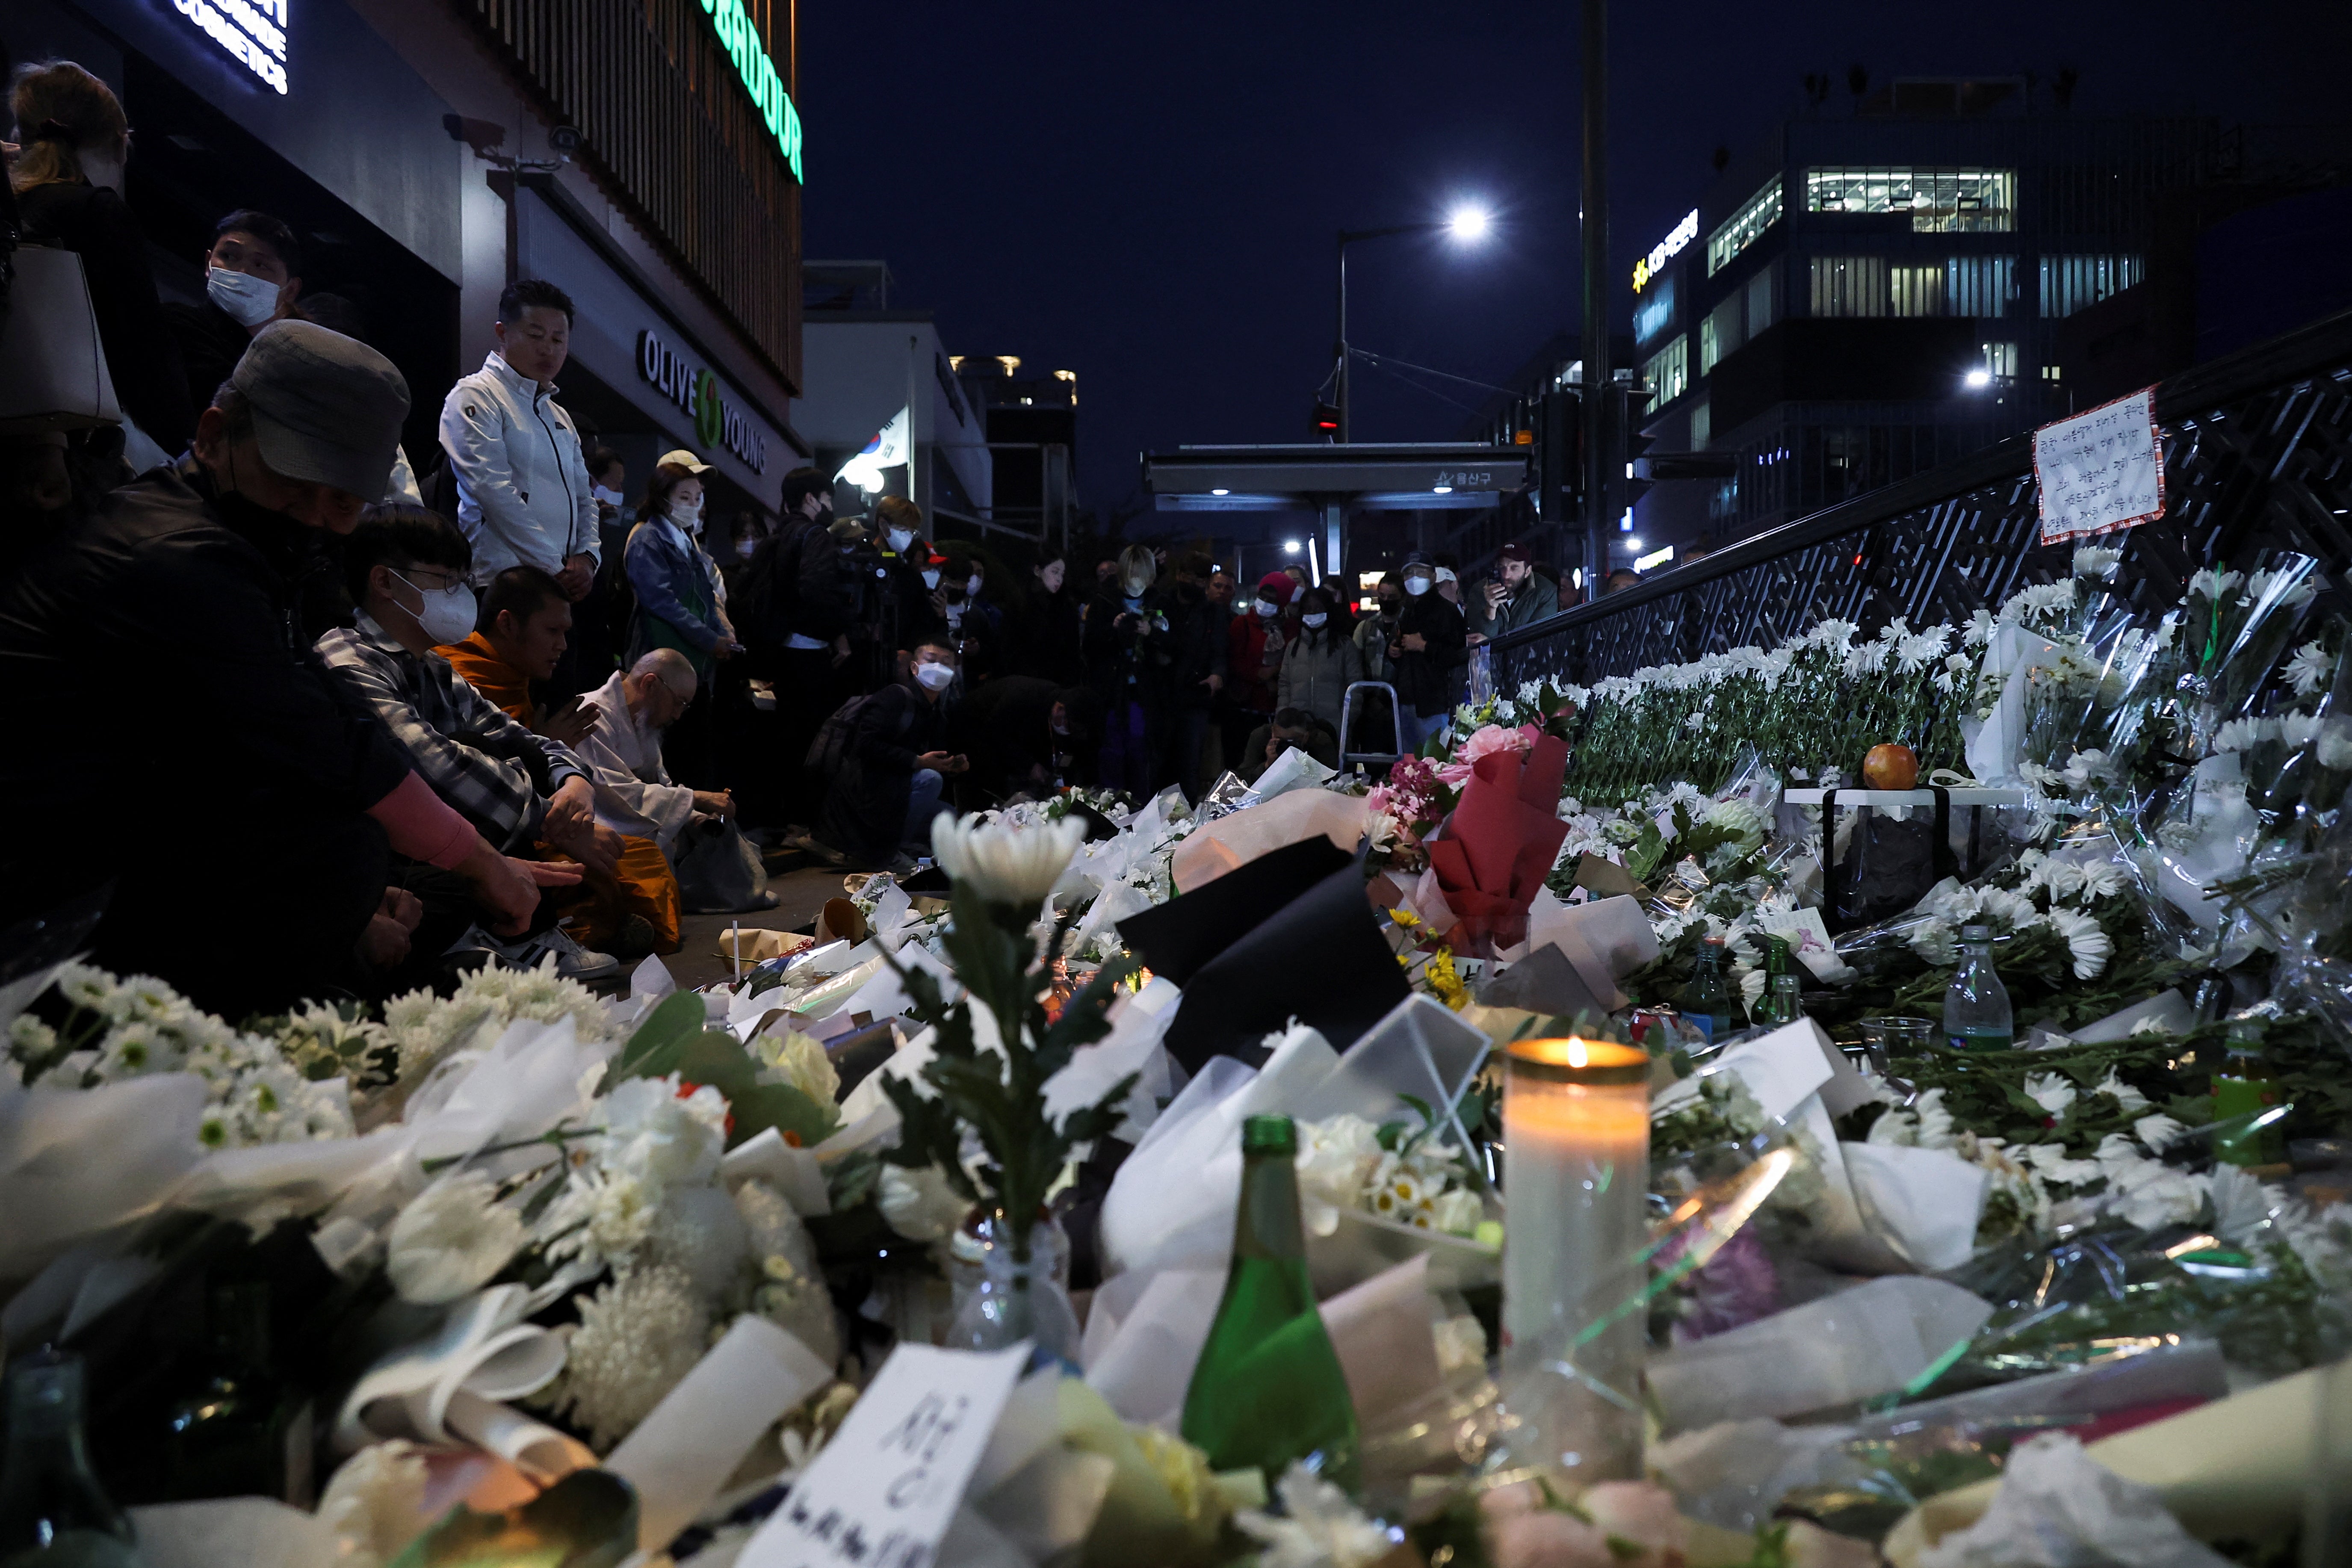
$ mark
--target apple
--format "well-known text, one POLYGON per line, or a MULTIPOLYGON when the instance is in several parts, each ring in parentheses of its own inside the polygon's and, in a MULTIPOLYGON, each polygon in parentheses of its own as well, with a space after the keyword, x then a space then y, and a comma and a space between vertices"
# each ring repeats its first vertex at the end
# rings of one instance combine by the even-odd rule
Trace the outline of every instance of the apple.
POLYGON ((1917 759, 1909 747, 1896 743, 1880 743, 1872 748, 1865 758, 1863 771, 1869 788, 1906 792, 1916 786, 1919 773, 1917 759))

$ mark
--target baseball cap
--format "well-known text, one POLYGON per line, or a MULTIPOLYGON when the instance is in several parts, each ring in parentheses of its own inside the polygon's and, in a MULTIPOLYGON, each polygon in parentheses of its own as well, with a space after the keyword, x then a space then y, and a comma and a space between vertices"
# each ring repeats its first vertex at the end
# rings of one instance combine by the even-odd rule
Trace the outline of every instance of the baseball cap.
POLYGON ((1434 580, 1438 582, 1458 582, 1457 574, 1452 567, 1438 565, 1433 568, 1434 580))
POLYGON ((384 498, 403 422, 411 404, 403 374, 383 355, 358 341, 306 321, 288 320, 272 323, 255 335, 232 374, 231 383, 248 403, 261 458, 275 473, 290 479, 325 484, 372 502, 384 498))
POLYGON ((1524 545, 1515 542, 1503 546, 1498 554, 1498 560, 1533 564, 1533 556, 1524 545))
POLYGON ((675 466, 686 468, 688 472, 698 476, 709 471, 712 466, 699 460, 691 451, 681 448, 667 452, 659 458, 656 466, 675 466))

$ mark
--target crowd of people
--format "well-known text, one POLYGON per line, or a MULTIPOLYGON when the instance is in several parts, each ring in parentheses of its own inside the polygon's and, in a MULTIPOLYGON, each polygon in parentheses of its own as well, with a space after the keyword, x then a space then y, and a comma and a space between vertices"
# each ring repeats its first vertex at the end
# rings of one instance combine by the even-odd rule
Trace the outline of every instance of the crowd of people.
POLYGON ((20 694, 16 743, 0 752, 0 795, 19 828, 0 848, 0 924, 103 906, 89 943, 110 968, 156 974, 230 1016, 320 994, 381 996, 487 954, 591 976, 676 946, 695 881, 686 864, 718 837, 843 867, 905 869, 927 847, 930 816, 1086 785, 1143 797, 1172 783, 1196 800, 1225 772, 1253 781, 1286 751, 1383 762, 1440 729, 1462 695, 1472 647, 1565 608, 1568 590, 1516 546, 1466 590, 1450 557, 1411 554, 1367 603, 1294 565, 1245 584, 1202 549, 1136 543, 1095 550, 941 538, 911 500, 843 490, 812 467, 783 475, 779 516, 713 510, 728 489, 697 452, 673 449, 636 476, 558 397, 575 310, 555 285, 520 279, 499 297, 492 353, 441 395, 436 451, 402 448, 415 390, 333 295, 305 289, 302 246, 288 223, 249 208, 222 218, 204 256, 205 303, 161 304, 138 228, 119 194, 130 132, 114 95, 79 66, 51 61, 16 72, 9 194, 25 237, 79 255, 122 423, 8 447, 9 528, 0 552, 0 665, 20 694))

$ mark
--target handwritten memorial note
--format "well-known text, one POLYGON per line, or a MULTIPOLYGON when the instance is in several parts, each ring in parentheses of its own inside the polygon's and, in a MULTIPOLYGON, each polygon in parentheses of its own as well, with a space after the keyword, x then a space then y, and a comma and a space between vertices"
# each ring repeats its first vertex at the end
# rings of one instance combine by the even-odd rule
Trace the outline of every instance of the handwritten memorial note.
POLYGON ((2161 516, 2165 504, 2161 446, 2152 414, 2152 389, 2146 390, 2039 428, 2034 434, 2033 455, 2039 491, 2042 543, 2054 544, 2129 526, 2161 516))
POLYGON ((738 1559, 742 1568, 928 1568, 1031 1352, 1026 1342, 999 1352, 977 1353, 910 1343, 899 1345, 818 1458, 793 1485, 790 1495, 738 1559))

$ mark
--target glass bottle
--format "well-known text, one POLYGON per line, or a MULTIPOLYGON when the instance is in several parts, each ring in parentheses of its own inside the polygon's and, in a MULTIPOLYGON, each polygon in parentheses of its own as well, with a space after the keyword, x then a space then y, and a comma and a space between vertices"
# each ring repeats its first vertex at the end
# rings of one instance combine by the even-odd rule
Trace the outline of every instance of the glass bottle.
POLYGON ((1068 1291, 1069 1240, 1060 1224, 1041 1211, 1024 1237, 1014 1237, 1002 1210, 974 1210, 949 1241, 952 1319, 944 1344, 960 1349, 992 1352, 1025 1340, 1033 1343, 1033 1366, 1055 1363, 1076 1369, 1080 1353, 1081 1328, 1068 1291))
POLYGON ((1993 965, 1990 930, 1987 925, 1972 924, 1961 928, 1962 959, 1945 994, 1945 1030, 1948 1045, 1957 1049, 2009 1049, 2013 1044, 2013 1018, 2010 997, 1993 965))
MULTIPOLYGON (((2258 1020, 2240 1019, 2229 1024, 2225 1058, 2212 1078, 2215 1121, 2254 1115, 2279 1102, 2273 1074, 2263 1052, 2263 1026, 2258 1020)), ((2215 1134, 2214 1158, 2241 1167, 2281 1163, 2286 1159, 2281 1126, 2273 1123, 2263 1127, 2215 1134)))
POLYGON ((310 1436, 306 1407, 270 1370, 270 1290, 266 1284, 247 1282, 218 1286, 207 1300, 206 1351, 195 1366, 193 1386, 168 1408, 163 1446, 163 1499, 167 1501, 255 1495, 309 1505, 310 1436))
POLYGON ((5 1378, 6 1440, 5 1461, 0 1461, 0 1568, 133 1568, 142 1562, 129 1518, 106 1497, 89 1466, 84 1437, 84 1369, 79 1356, 41 1349, 11 1362, 5 1378))
POLYGON ((1773 1028, 1798 1021, 1804 1016, 1801 1000, 1800 981, 1792 973, 1771 976, 1764 1003, 1763 1022, 1773 1028))
POLYGON ((1321 1475, 1352 1493, 1358 1489, 1360 1434, 1349 1388, 1321 1318, 1307 1268, 1296 1171, 1297 1131, 1288 1116, 1253 1116, 1243 1124, 1244 1165, 1230 1271, 1223 1294, 1187 1392, 1181 1419, 1182 1437, 1204 1450, 1215 1471, 1258 1467, 1271 1486, 1294 1461, 1318 1458, 1321 1475))
POLYGON ((1727 1039, 1732 1030, 1731 992, 1724 975, 1725 940, 1719 937, 1707 937, 1700 942, 1693 979, 1685 991, 1682 1012, 1685 1018, 1703 1033, 1711 1046, 1727 1039))

